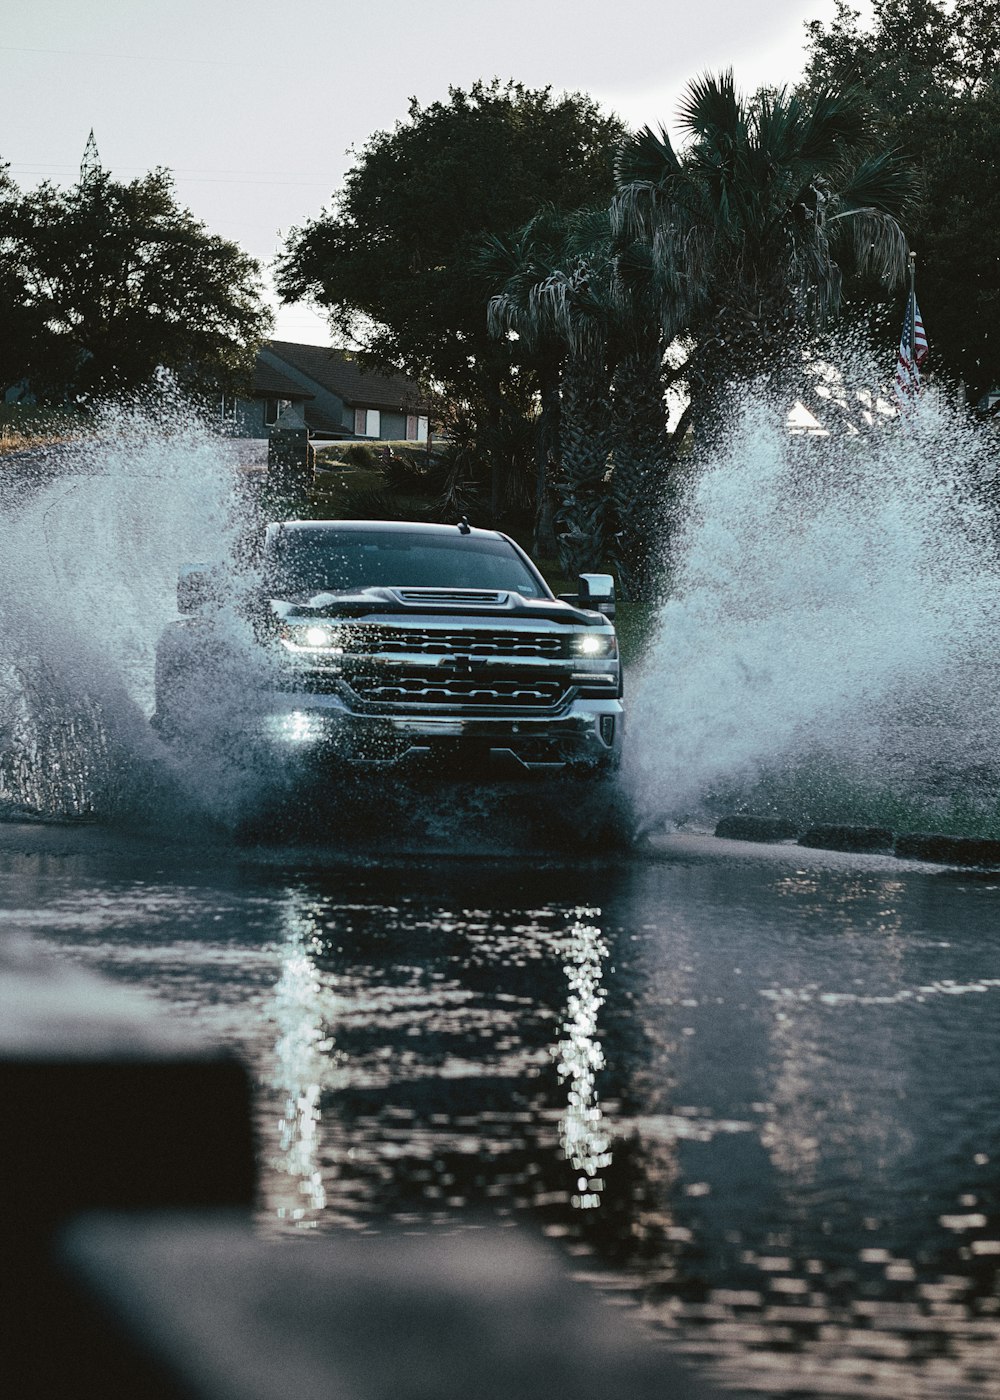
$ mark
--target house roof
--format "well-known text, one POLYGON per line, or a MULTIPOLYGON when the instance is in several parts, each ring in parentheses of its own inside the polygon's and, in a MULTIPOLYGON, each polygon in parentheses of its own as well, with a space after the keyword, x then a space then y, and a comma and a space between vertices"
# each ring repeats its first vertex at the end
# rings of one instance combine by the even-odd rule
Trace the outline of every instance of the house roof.
POLYGON ((314 381, 317 385, 335 394, 349 406, 412 412, 425 405, 417 382, 400 373, 386 374, 362 370, 349 352, 327 347, 272 340, 265 345, 268 351, 314 381))
POLYGON ((252 392, 255 397, 272 397, 293 400, 314 399, 314 395, 277 369, 265 362, 258 356, 254 368, 252 392))

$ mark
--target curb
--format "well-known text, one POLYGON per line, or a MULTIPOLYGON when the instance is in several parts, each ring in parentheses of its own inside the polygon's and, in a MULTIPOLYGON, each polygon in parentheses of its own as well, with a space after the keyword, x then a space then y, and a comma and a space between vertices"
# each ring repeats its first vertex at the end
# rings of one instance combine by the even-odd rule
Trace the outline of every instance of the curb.
POLYGON ((877 854, 894 852, 894 833, 887 828, 836 824, 810 826, 798 839, 798 844, 807 847, 848 852, 877 854))
POLYGON ((853 853, 888 854, 896 857, 955 867, 1000 870, 1000 839, 952 836, 940 833, 912 833, 896 834, 887 828, 848 824, 816 824, 805 829, 790 820, 746 814, 732 814, 719 819, 714 834, 718 838, 764 843, 795 841, 803 847, 853 853))
POLYGON ((938 834, 908 834, 897 837, 894 852, 897 856, 944 864, 972 867, 1000 868, 1000 840, 979 838, 967 838, 938 834))
POLYGON ((796 839, 800 828, 794 823, 778 818, 747 815, 731 815, 720 819, 714 832, 717 838, 762 842, 778 842, 796 839))

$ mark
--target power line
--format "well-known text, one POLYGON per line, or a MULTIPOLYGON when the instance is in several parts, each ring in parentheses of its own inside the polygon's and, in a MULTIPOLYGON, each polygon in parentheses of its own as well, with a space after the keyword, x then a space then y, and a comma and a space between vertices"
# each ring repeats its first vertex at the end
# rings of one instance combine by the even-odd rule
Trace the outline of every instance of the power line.
MULTIPOLYGON (((242 169, 210 167, 171 167, 174 174, 182 174, 215 176, 219 175, 282 176, 289 175, 288 171, 242 169)), ((64 165, 35 161, 33 162, 11 162, 11 168, 24 170, 28 173, 34 173, 48 168, 56 173, 68 173, 71 168, 64 165), (30 165, 31 171, 26 170, 30 165)), ((294 177, 308 183, 319 183, 316 181, 306 180, 305 172, 294 172, 294 177)), ((144 169, 146 167, 131 167, 118 165, 114 168, 124 171, 132 171, 144 169)), ((331 175, 327 178, 332 180, 338 177, 331 175)))
POLYGON ((0 51, 7 52, 31 53, 77 57, 88 59, 110 59, 142 64, 157 63, 191 64, 227 68, 238 68, 243 71, 271 71, 274 65, 247 64, 242 61, 238 62, 170 55, 145 56, 74 49, 64 49, 44 47, 0 45, 0 51))
MULTIPOLYGON (((259 185, 277 187, 305 187, 329 189, 332 181, 318 180, 276 180, 249 178, 239 178, 231 179, 208 176, 189 176, 178 170, 168 167, 169 172, 181 183, 202 183, 222 185, 259 185)), ((12 164, 10 168, 12 172, 23 175, 64 174, 75 174, 79 172, 72 167, 54 166, 32 166, 17 164, 12 164)), ((114 167, 120 172, 129 173, 144 169, 142 167, 114 167)))

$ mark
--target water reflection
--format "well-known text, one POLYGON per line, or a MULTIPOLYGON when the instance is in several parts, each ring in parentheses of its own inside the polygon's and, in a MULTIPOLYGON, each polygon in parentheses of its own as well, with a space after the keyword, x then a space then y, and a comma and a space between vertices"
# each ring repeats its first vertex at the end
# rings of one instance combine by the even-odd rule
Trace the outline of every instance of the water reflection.
POLYGON ((320 1161, 321 1095, 330 1075, 334 1042, 328 1033, 329 995, 314 959, 321 946, 312 910, 294 895, 285 912, 286 939, 280 951, 280 973, 269 1012, 278 1034, 274 1049, 273 1085, 283 1096, 283 1111, 278 1123, 279 1153, 272 1165, 292 1186, 291 1201, 281 1201, 276 1208, 277 1217, 301 1228, 315 1228, 327 1203, 320 1161))
POLYGON ((994 1362, 1000 1342, 1000 1056, 1000 970, 996 950, 997 893, 982 882, 947 882, 916 873, 804 869, 775 861, 758 866, 679 862, 538 873, 473 863, 298 875, 291 893, 285 868, 253 885, 240 872, 224 890, 167 889, 146 875, 102 892, 64 863, 42 878, 36 860, 0 893, 0 906, 59 941, 61 953, 154 988, 178 1013, 221 1028, 253 1058, 262 1088, 264 1231, 475 1228, 484 1216, 529 1221, 560 1242, 575 1266, 642 1304, 645 1316, 742 1393, 882 1397, 1000 1397, 994 1362))
POLYGON ((566 1110, 560 1124, 560 1142, 565 1156, 578 1175, 571 1205, 582 1210, 598 1208, 605 1185, 600 1173, 611 1166, 610 1138, 603 1120, 595 1079, 605 1064, 603 1049, 597 1034, 597 1017, 606 996, 601 982, 608 950, 598 926, 590 920, 600 918, 600 908, 579 908, 566 940, 563 968, 569 989, 566 1014, 560 1028, 561 1037, 554 1048, 560 1084, 568 1086, 566 1110))

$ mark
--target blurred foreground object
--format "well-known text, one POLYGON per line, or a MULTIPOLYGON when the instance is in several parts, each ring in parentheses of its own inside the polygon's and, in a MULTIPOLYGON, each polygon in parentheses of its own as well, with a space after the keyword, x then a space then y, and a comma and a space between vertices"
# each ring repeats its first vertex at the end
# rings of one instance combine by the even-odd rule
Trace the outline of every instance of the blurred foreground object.
POLYGON ((216 1217, 88 1218, 71 1229, 64 1250, 71 1272, 88 1286, 132 1347, 141 1347, 181 1396, 204 1400, 415 1400, 705 1400, 710 1393, 661 1350, 642 1338, 628 1313, 600 1302, 586 1286, 569 1281, 556 1253, 510 1229, 485 1226, 451 1233, 360 1235, 273 1241, 255 1238, 248 1224, 216 1217))

